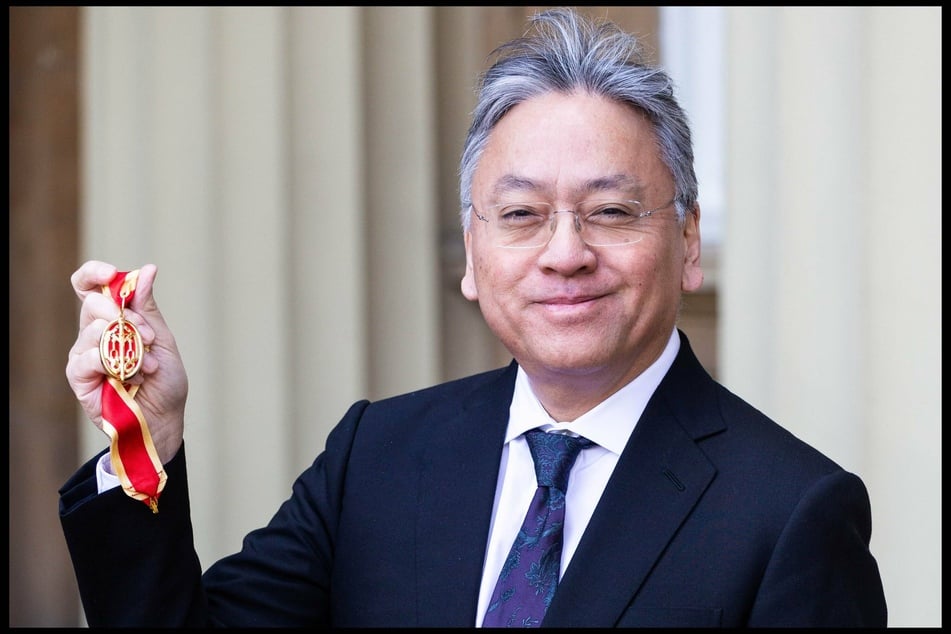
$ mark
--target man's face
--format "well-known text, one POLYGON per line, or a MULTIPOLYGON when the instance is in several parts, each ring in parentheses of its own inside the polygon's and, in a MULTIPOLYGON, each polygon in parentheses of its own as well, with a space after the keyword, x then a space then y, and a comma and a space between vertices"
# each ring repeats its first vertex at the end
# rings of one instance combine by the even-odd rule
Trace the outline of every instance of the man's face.
MULTIPOLYGON (((575 228, 571 214, 556 214, 556 231, 546 246, 527 249, 502 248, 490 238, 488 225, 474 214, 465 238, 467 266, 462 282, 463 296, 478 303, 488 325, 531 377, 550 379, 571 376, 584 380, 607 381, 616 388, 633 379, 658 357, 674 327, 682 291, 696 291, 702 282, 698 214, 688 214, 684 227, 679 225, 672 205, 645 218, 636 243, 619 246, 588 246, 575 228)), ((575 210, 580 202, 596 199, 637 200, 648 210, 668 203, 675 195, 672 177, 660 158, 658 146, 650 124, 642 114, 629 107, 604 98, 577 93, 569 95, 549 93, 519 104, 502 118, 492 132, 473 178, 473 205, 480 215, 501 202, 549 202, 558 210, 575 210)))

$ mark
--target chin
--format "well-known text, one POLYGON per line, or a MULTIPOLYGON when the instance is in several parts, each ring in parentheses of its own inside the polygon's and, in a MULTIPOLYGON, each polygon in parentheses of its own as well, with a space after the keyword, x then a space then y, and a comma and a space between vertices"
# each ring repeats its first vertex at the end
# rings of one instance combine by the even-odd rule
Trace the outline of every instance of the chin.
POLYGON ((528 371, 539 371, 548 373, 581 376, 595 373, 611 364, 613 357, 600 351, 585 351, 579 348, 577 342, 562 346, 550 347, 543 350, 523 351, 514 357, 518 360, 525 359, 525 363, 519 362, 528 371))

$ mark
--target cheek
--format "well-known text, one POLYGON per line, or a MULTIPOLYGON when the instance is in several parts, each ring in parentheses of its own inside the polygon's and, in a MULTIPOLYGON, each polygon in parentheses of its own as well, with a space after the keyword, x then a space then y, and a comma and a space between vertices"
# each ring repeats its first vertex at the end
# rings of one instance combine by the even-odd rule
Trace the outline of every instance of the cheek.
POLYGON ((482 259, 478 259, 474 261, 474 279, 476 280, 478 289, 482 292, 480 296, 482 300, 490 300, 497 289, 500 282, 500 273, 496 267, 482 259))
POLYGON ((681 283, 682 263, 675 249, 661 249, 648 251, 642 254, 635 266, 635 288, 641 292, 665 292, 669 288, 679 293, 681 283))
POLYGON ((477 289, 480 303, 498 305, 509 303, 519 294, 519 287, 526 275, 526 271, 516 265, 518 263, 483 257, 475 257, 473 261, 473 282, 477 289))

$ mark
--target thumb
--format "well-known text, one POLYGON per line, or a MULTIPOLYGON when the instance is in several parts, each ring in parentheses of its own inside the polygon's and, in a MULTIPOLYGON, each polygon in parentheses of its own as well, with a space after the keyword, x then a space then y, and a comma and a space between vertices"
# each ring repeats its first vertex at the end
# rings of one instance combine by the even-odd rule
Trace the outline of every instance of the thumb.
POLYGON ((161 311, 155 299, 155 279, 158 274, 158 267, 153 264, 145 264, 139 270, 139 276, 135 284, 135 293, 128 307, 143 318, 145 322, 155 335, 153 343, 153 348, 157 353, 156 346, 177 354, 178 347, 161 311))
POLYGON ((154 281, 157 275, 157 266, 153 264, 145 264, 139 270, 137 280, 136 279, 134 294, 131 302, 127 307, 147 317, 152 317, 154 313, 158 313, 158 308, 153 296, 153 287, 154 281))
POLYGON ((157 266, 153 264, 145 264, 139 270, 138 277, 136 282, 134 295, 128 307, 143 317, 150 323, 159 323, 165 327, 165 322, 154 296, 154 283, 157 276, 157 266))
POLYGON ((166 346, 171 349, 175 348, 174 339, 169 331, 164 318, 154 297, 154 283, 157 276, 157 266, 153 264, 145 264, 139 270, 134 293, 132 300, 128 307, 144 319, 154 332, 156 337, 155 343, 166 346))

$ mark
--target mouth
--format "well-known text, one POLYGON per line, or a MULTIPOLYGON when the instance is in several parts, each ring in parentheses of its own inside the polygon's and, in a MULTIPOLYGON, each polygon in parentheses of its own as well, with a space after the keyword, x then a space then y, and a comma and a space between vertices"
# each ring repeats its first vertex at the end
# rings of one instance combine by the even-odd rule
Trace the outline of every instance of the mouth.
POLYGON ((583 295, 558 295, 539 299, 535 302, 547 306, 569 306, 588 303, 598 300, 604 295, 588 294, 583 295))
POLYGON ((585 295, 570 295, 546 297, 535 302, 538 307, 550 318, 562 322, 583 323, 592 319, 600 312, 601 306, 600 300, 604 295, 585 295))

